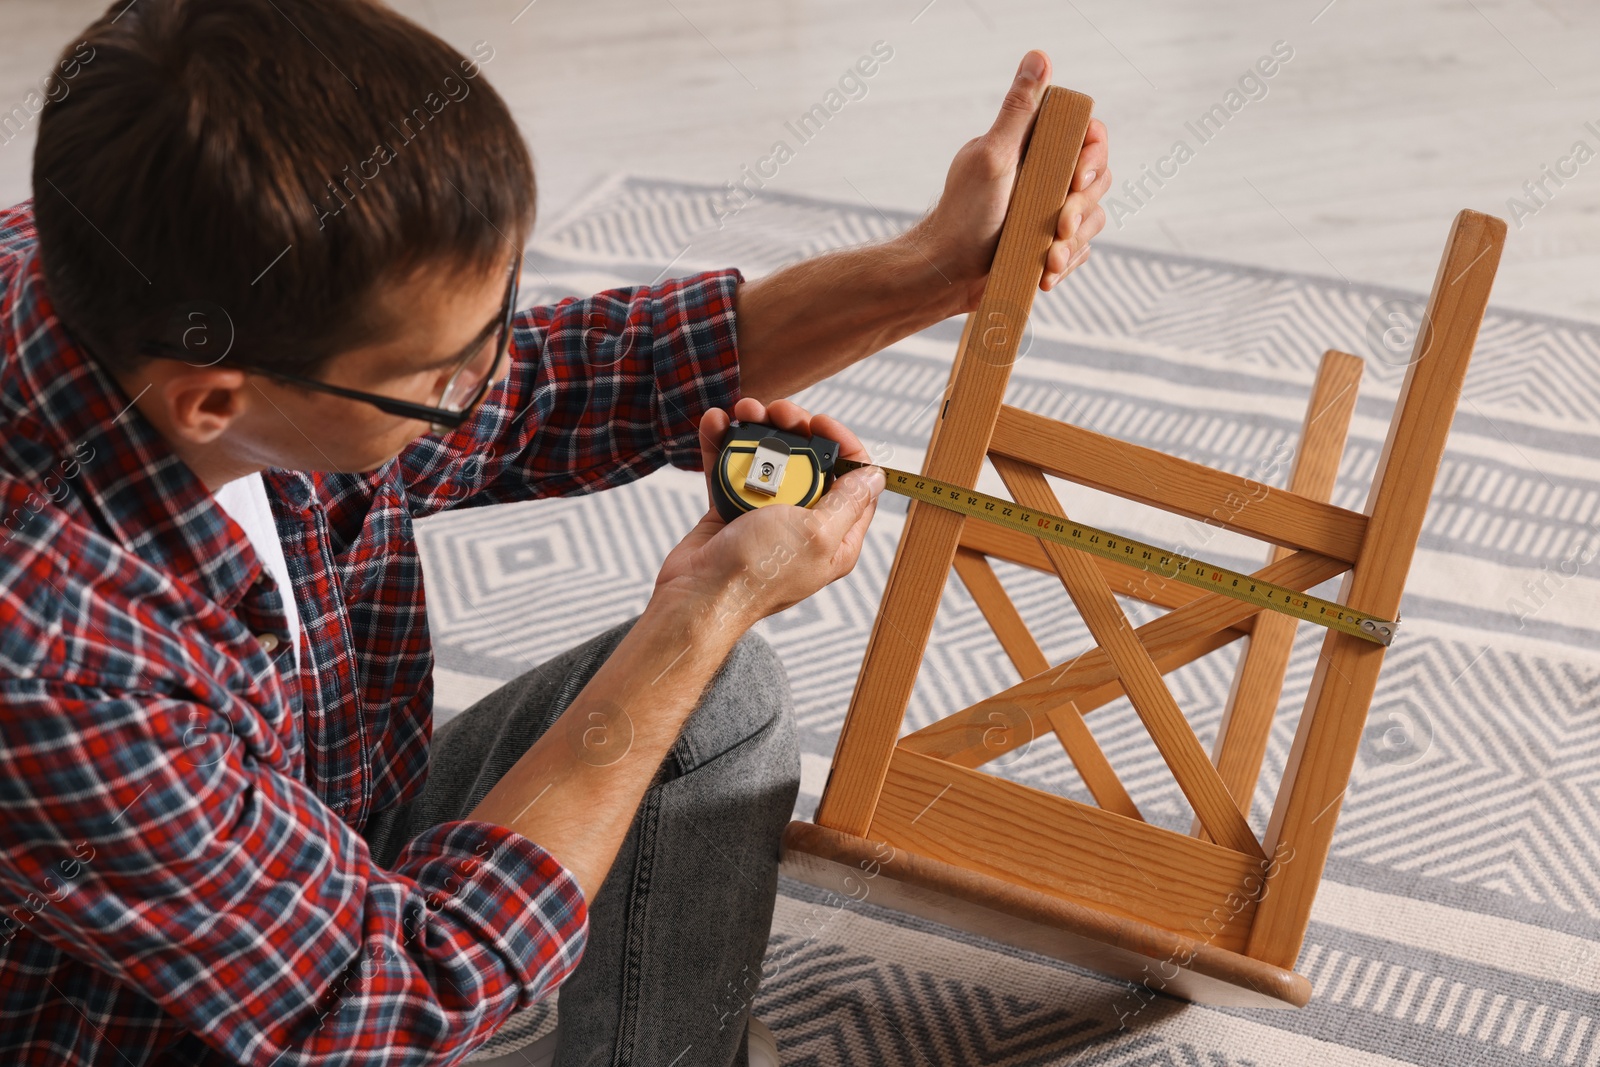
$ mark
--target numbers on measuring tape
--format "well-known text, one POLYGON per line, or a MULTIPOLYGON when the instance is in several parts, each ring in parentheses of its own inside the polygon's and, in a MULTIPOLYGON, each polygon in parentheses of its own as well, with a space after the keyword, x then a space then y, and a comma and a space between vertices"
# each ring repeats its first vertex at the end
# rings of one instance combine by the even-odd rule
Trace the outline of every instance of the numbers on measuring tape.
MULTIPOLYGON (((961 487, 885 467, 886 486, 935 506, 1010 527, 1023 534, 1047 538, 1172 579, 1349 633, 1385 645, 1390 644, 1398 624, 1347 610, 1343 606, 1129 539, 961 487)), ((869 463, 839 459, 834 473, 841 474, 869 463)))

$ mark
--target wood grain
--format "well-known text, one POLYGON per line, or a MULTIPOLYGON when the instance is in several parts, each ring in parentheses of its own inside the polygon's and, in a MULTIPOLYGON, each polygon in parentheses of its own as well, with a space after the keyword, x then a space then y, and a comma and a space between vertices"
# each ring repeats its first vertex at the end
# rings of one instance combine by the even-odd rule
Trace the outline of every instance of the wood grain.
MULTIPOLYGON (((1213 749, 1213 759, 1223 780, 1242 813, 1248 817, 1272 725, 1279 703, 1297 627, 1297 619, 1281 613, 1262 612, 1241 656, 1213 749)), ((1288 483, 1290 491, 1313 500, 1326 501, 1333 491, 1364 364, 1358 357, 1329 349, 1323 355, 1302 425, 1288 483)), ((1269 562, 1284 558, 1290 550, 1278 545, 1269 553, 1269 562)), ((1203 837, 1205 828, 1197 822, 1191 832, 1203 837)))
POLYGON ((1254 882, 1270 872, 1267 861, 988 774, 897 748, 869 837, 927 856, 1095 907, 1121 917, 1146 922, 1235 951, 1244 945, 1260 889, 1254 882), (1219 913, 1219 905, 1233 896, 1233 903, 1219 913))
MULTIPOLYGON (((1054 715, 1069 704, 1081 717, 1125 695, 1119 678, 1108 678, 1065 681, 1048 705, 1009 703, 994 696, 902 737, 898 744, 913 751, 942 758, 961 766, 975 767, 1003 755, 1025 742, 1028 736, 1021 724, 1029 723, 1035 736, 1055 728, 1054 715), (994 720, 996 716, 1010 724, 1017 733, 988 738, 982 744, 973 736, 978 723, 994 720)), ((1178 645, 1153 658, 1159 670, 1166 674, 1243 636, 1255 620, 1251 619, 1242 624, 1246 629, 1225 628, 1178 645)))
MULTIPOLYGON (((975 485, 1029 313, 1088 125, 1092 99, 1054 86, 1046 90, 1014 188, 984 293, 957 358, 949 393, 924 464, 924 475, 968 487, 975 485)), ((912 501, 842 730, 831 777, 818 809, 817 822, 847 832, 864 834, 870 822, 956 551, 964 515, 912 501)))
MULTIPOLYGON (((1167 608, 1181 606, 1205 595, 1204 591, 1188 584, 1164 578, 1159 575, 1117 560, 1096 556, 1093 560, 1115 592, 1167 608)), ((1055 573, 1040 539, 994 523, 971 522, 964 524, 959 542, 962 547, 1042 572, 1055 573)))
POLYGON ((1047 711, 1046 718, 1074 764, 1085 786, 1101 808, 1129 818, 1143 820, 1142 814, 1087 726, 1077 705, 1070 703, 1047 711))
MULTIPOLYGON (((1163 680, 1161 673, 1113 596, 1111 589, 1086 553, 1054 541, 1042 541, 1042 545, 1095 640, 1113 664, 1121 683, 1151 738, 1198 817, 1216 841, 1247 855, 1264 858, 1264 852, 1163 680)), ((1039 469, 1005 457, 990 457, 1016 503, 1026 508, 1062 515, 1061 504, 1039 469)))
MULTIPOLYGON (((1101 704, 1089 695, 1107 692, 1096 687, 1114 686, 1104 703, 1122 694, 1117 672, 1103 649, 1095 648, 902 738, 900 743, 965 763, 970 757, 967 741, 974 724, 984 722, 993 709, 1012 715, 1017 707, 1041 719, 1047 710, 1073 700, 1084 714, 1101 704)), ((1219 593, 1206 594, 1140 627, 1135 634, 1161 670, 1170 670, 1239 636, 1238 629, 1262 610, 1219 593)), ((1293 553, 1254 572, 1254 576, 1302 591, 1343 572, 1348 566, 1339 561, 1303 551, 1293 553)), ((1002 751, 991 751, 972 764, 1000 755, 1002 751)))
MULTIPOLYGON (((1003 647, 1023 678, 1049 668, 1047 660, 984 556, 970 549, 958 548, 953 566, 1003 647)), ((1076 708, 1070 705, 1047 714, 1049 723, 1089 791, 1103 808, 1134 818, 1143 818, 1076 708)), ((981 729, 973 745, 987 749, 991 743, 1007 744, 1008 749, 1019 743, 1009 733, 1021 725, 999 714, 991 714, 991 724, 981 729)), ((1025 725, 1029 742, 1038 736, 1030 720, 1025 725)))
POLYGON ((1347 562, 1356 560, 1368 521, 1364 515, 1289 491, 1272 491, 1258 482, 1003 404, 990 445, 990 453, 1039 466, 1047 472, 1137 502, 1259 538, 1273 544, 1312 551, 1347 562))
POLYGON ((1048 661, 983 554, 968 548, 958 547, 954 559, 954 568, 1020 675, 1025 678, 1049 668, 1048 661))
MULTIPOLYGON (((1402 592, 1505 239, 1505 222, 1469 209, 1456 215, 1368 497, 1368 532, 1358 561, 1343 584, 1340 599, 1352 608, 1392 619, 1398 616, 1402 592)), ((1386 650, 1384 646, 1337 632, 1328 633, 1288 760, 1267 834, 1268 849, 1285 848, 1293 853, 1279 888, 1264 901, 1249 941, 1247 954, 1287 968, 1298 955, 1386 650)))
POLYGON ((909 912, 941 924, 1127 980, 1152 993, 1164 993, 1207 1005, 1283 1009, 1305 1006, 1312 986, 1303 976, 1146 922, 984 875, 959 865, 798 820, 789 824, 782 839, 781 869, 784 874, 833 891, 846 898, 909 912))

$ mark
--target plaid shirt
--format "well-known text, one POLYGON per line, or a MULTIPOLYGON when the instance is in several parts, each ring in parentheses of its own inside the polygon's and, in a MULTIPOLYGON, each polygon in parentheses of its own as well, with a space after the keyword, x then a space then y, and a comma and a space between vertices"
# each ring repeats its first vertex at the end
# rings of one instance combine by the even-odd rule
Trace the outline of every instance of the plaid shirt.
POLYGON ((421 438, 374 474, 264 473, 303 628, 299 674, 291 650, 257 635, 286 633, 282 595, 242 532, 118 387, 64 332, 42 283, 30 201, 0 213, 0 688, 0 1046, 5 1064, 200 1062, 292 1065, 456 1063, 512 1013, 552 992, 579 961, 587 937, 587 905, 573 876, 541 846, 500 826, 459 820, 420 833, 387 870, 374 865, 360 831, 372 814, 416 797, 427 775, 432 661, 413 520, 448 508, 593 492, 638 478, 665 464, 701 470, 696 426, 701 413, 739 397, 733 297, 742 275, 731 269, 524 310, 515 318, 510 374, 458 432, 421 438))

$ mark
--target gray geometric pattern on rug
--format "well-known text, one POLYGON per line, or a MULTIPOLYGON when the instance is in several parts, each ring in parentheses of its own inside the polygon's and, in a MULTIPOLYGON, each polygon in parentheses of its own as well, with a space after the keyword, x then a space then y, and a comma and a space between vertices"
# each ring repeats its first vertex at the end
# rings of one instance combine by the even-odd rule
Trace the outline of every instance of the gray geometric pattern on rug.
MULTIPOLYGON (((787 1064, 1555 1064, 1600 1065, 1600 582, 1589 558, 1600 544, 1600 327, 1493 307, 1484 322, 1404 600, 1400 634, 1388 657, 1298 968, 1316 987, 1310 1007, 1297 1012, 1249 1012, 1140 1000, 1127 984, 784 879, 756 1012, 775 1030, 787 1064)), ((1237 473, 1258 475, 1293 446, 1319 356, 1329 346, 1363 356, 1367 367, 1334 502, 1361 510, 1403 372, 1378 341, 1390 313, 1425 294, 1096 243, 1092 260, 1057 291, 1038 296, 1006 402, 1237 473)), ((660 561, 706 508, 703 475, 667 469, 616 491, 442 516, 420 524, 438 666, 438 719, 445 720, 488 689, 643 608, 660 561)), ((721 188, 617 174, 549 225, 530 248, 524 306, 733 265, 749 279, 829 249, 889 237, 914 221, 915 214, 767 191, 719 225, 721 188)), ((797 817, 813 814, 903 523, 906 501, 887 494, 853 574, 757 628, 782 654, 795 693, 805 770, 797 817)), ((950 319, 794 397, 850 425, 880 463, 918 470, 960 330, 950 319)), ((948 582, 903 732, 918 728, 1018 680, 960 581, 948 582)), ((1261 565, 1260 543, 1074 486, 1055 483, 1068 512, 1238 568, 1261 565)), ((1125 699, 1089 717, 1096 737, 1149 820, 1184 830, 1193 814, 1125 699)), ((996 571, 1053 662, 1090 643, 1057 579, 997 561, 996 571)), ((1261 833, 1317 656, 1320 630, 1302 625, 1250 822, 1261 833)), ((1213 740, 1238 651, 1225 650, 1168 676, 1203 743, 1213 740)), ((1089 799, 1054 739, 1043 738, 985 768, 1042 789, 1089 799)), ((1005 495, 989 469, 978 486, 1005 495)))

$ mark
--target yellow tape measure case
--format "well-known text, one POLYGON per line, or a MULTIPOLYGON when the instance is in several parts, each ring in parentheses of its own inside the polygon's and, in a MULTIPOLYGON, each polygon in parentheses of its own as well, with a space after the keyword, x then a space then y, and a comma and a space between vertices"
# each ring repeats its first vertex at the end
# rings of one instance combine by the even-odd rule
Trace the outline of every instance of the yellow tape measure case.
POLYGON ((821 436, 807 437, 760 424, 738 423, 731 425, 719 454, 717 469, 711 483, 711 496, 718 513, 728 522, 743 513, 768 504, 785 503, 809 507, 828 489, 839 450, 838 443, 821 436))

